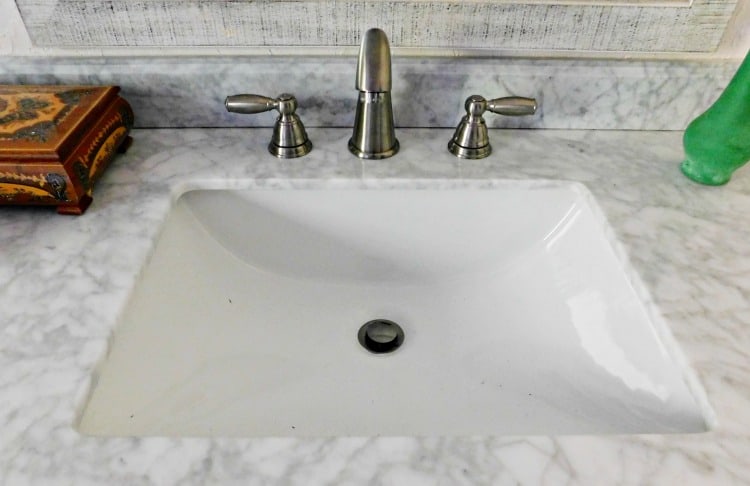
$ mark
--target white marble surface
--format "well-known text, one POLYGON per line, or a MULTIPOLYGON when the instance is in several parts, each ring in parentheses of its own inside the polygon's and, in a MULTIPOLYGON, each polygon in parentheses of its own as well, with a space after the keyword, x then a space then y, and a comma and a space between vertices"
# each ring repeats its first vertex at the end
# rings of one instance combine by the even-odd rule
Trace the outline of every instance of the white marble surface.
MULTIPOLYGON (((509 117, 486 114, 488 126, 512 128, 682 130, 695 117, 710 106, 726 86, 739 65, 739 61, 693 62, 644 61, 552 60, 406 57, 393 52, 393 102, 395 121, 398 127, 432 127, 455 128, 463 115, 465 99, 474 93, 490 98, 513 95, 538 98, 539 110, 535 116, 509 117)), ((4 58, 0 64, 0 83, 39 84, 116 84, 123 88, 122 94, 134 107, 137 127, 210 127, 271 126, 275 118, 273 112, 251 116, 226 113, 223 102, 226 95, 246 93, 276 96, 284 91, 295 94, 299 101, 298 112, 307 127, 349 127, 353 124, 357 94, 355 89, 356 51, 347 56, 314 57, 248 56, 126 58, 4 58)))
POLYGON ((315 150, 306 158, 278 161, 265 152, 269 130, 184 130, 136 130, 133 148, 117 160, 97 186, 93 205, 83 217, 61 217, 49 209, 2 208, 0 216, 0 484, 410 484, 696 484, 747 484, 750 477, 750 228, 743 222, 750 213, 750 171, 741 169, 727 187, 713 188, 694 185, 676 170, 682 155, 679 132, 492 131, 495 153, 484 161, 458 161, 443 148, 452 131, 399 130, 403 152, 386 161, 360 162, 345 150, 349 129, 310 129, 315 150), (92 438, 79 435, 74 426, 91 384, 91 373, 107 351, 108 339, 175 194, 188 187, 323 185, 344 179, 371 186, 394 182, 490 184, 497 178, 567 179, 582 182, 593 192, 706 391, 717 418, 710 433, 679 435, 425 438, 249 439, 92 438))

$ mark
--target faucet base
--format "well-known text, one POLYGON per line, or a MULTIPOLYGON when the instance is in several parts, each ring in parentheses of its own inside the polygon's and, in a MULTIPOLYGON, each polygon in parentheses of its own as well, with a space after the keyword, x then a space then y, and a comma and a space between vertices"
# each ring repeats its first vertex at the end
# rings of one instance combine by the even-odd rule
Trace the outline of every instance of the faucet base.
POLYGON ((276 144, 273 141, 268 145, 268 149, 271 154, 279 158, 295 158, 303 156, 310 152, 313 147, 311 142, 308 138, 304 144, 292 147, 282 147, 276 144))
POLYGON ((460 145, 453 140, 451 140, 448 145, 448 150, 454 155, 460 158, 467 159, 480 159, 488 157, 492 151, 490 143, 482 147, 464 147, 460 145))
POLYGON ((363 151, 355 144, 353 139, 349 139, 348 146, 350 152, 356 156, 363 159, 371 159, 375 160, 388 158, 396 154, 399 150, 400 146, 398 140, 394 140, 392 147, 388 150, 381 152, 375 153, 363 151))

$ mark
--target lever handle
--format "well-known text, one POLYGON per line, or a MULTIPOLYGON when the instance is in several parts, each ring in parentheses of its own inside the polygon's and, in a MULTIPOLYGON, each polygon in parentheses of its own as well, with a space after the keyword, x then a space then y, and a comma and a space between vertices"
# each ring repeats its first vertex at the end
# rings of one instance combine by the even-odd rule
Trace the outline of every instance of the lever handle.
POLYGON ((488 130, 482 115, 486 111, 508 116, 514 116, 533 115, 537 109, 537 103, 535 99, 522 97, 505 97, 488 100, 478 95, 472 95, 466 99, 465 104, 466 114, 462 119, 448 145, 448 150, 459 158, 478 159, 489 156, 492 150, 489 140, 488 130))
POLYGON ((531 115, 535 113, 537 108, 537 104, 536 99, 521 97, 502 97, 486 101, 486 109, 491 112, 498 114, 509 116, 516 116, 531 115))
POLYGON ((225 106, 228 111, 237 113, 248 114, 256 114, 269 111, 278 107, 281 96, 277 99, 267 97, 253 94, 242 94, 238 95, 228 96, 225 100, 225 106))
POLYGON ((272 138, 268 148, 270 153, 277 157, 284 158, 291 158, 303 156, 312 151, 312 144, 309 140, 303 125, 299 117, 295 112, 298 105, 295 96, 284 92, 275 99, 253 94, 244 94, 229 96, 225 99, 225 106, 228 111, 243 114, 257 114, 276 109, 280 114, 276 121, 272 138))

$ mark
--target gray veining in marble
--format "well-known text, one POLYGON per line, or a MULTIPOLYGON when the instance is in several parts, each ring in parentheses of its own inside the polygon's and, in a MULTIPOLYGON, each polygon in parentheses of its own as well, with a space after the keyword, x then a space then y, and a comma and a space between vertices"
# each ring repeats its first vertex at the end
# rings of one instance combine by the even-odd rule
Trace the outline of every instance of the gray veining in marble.
MULTIPOLYGON (((393 62, 393 102, 396 124, 400 127, 455 127, 464 112, 464 101, 470 94, 479 94, 488 98, 512 95, 538 97, 540 109, 535 116, 514 118, 487 114, 487 123, 492 127, 581 129, 681 130, 717 98, 737 68, 734 62, 595 61, 445 58, 396 58, 393 62)), ((0 83, 46 83, 119 84, 134 109, 138 127, 205 127, 272 126, 275 114, 271 113, 251 116, 226 113, 222 102, 227 95, 247 92, 271 96, 286 92, 296 94, 300 105, 298 112, 308 127, 351 127, 354 118, 356 97, 354 86, 356 59, 343 57, 204 57, 200 58, 6 58, 0 65, 0 83)))
POLYGON ((451 130, 399 130, 403 152, 386 161, 360 161, 346 151, 347 129, 309 129, 316 149, 304 159, 278 160, 266 154, 267 130, 135 130, 132 150, 115 161, 96 188, 93 205, 83 217, 61 217, 48 208, 1 208, 0 220, 0 484, 161 484, 409 484, 535 484, 651 484, 718 485, 747 484, 750 478, 750 231, 742 222, 750 212, 750 170, 740 169, 727 187, 696 186, 676 170, 682 155, 679 133, 600 131, 492 130, 496 153, 482 161, 459 161, 444 149, 451 130), (89 438, 76 433, 75 422, 91 385, 91 373, 105 354, 113 328, 177 192, 192 187, 325 185, 343 180, 370 186, 398 184, 490 184, 493 179, 560 179, 581 181, 591 190, 704 387, 717 418, 712 430, 703 434, 535 437, 262 439, 89 438), (431 155, 423 160, 413 160, 420 147, 431 155))

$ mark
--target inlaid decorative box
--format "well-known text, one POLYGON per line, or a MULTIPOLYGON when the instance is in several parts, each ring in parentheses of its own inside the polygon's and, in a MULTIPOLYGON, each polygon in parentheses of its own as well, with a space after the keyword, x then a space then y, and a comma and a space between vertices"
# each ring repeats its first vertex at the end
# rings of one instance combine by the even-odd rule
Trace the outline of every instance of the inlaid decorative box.
POLYGON ((118 95, 119 86, 20 86, 0 85, 0 204, 27 205, 55 205, 59 214, 82 214, 92 201, 93 186, 117 152, 123 153, 133 141, 129 134, 133 124, 133 113, 128 103, 118 95))

